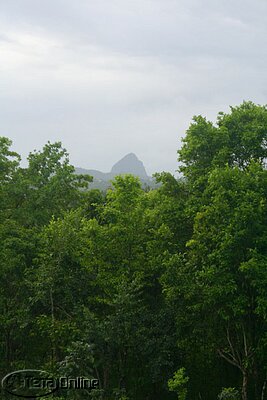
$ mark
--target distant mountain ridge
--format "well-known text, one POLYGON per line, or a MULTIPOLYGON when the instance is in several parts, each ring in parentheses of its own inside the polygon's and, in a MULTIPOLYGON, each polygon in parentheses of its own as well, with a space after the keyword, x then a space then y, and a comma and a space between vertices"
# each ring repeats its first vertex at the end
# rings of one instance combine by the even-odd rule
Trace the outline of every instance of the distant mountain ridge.
POLYGON ((125 174, 131 174, 139 177, 141 181, 143 186, 155 186, 153 178, 148 176, 142 161, 133 153, 129 153, 113 165, 110 172, 105 173, 98 170, 91 169, 77 168, 75 170, 76 174, 87 174, 93 176, 93 181, 90 185, 91 188, 98 188, 104 190, 111 186, 110 182, 116 175, 125 174))

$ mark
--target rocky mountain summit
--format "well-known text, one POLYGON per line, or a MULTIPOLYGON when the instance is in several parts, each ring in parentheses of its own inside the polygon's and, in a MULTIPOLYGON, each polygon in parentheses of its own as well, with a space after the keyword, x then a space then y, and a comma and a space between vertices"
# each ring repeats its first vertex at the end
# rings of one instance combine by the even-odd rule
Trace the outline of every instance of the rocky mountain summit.
POLYGON ((134 153, 129 153, 124 157, 116 163, 114 165, 111 170, 110 174, 113 176, 120 175, 118 174, 130 173, 141 178, 146 179, 148 178, 145 168, 142 162, 137 157, 134 153))
POLYGON ((116 175, 125 174, 131 174, 139 177, 141 181, 143 186, 149 186, 151 187, 155 185, 153 179, 147 175, 145 168, 142 161, 133 153, 129 153, 120 160, 113 165, 110 172, 105 173, 97 170, 90 169, 76 168, 76 174, 88 174, 93 177, 93 181, 90 185, 91 188, 98 188, 104 190, 111 186, 111 181, 116 175))

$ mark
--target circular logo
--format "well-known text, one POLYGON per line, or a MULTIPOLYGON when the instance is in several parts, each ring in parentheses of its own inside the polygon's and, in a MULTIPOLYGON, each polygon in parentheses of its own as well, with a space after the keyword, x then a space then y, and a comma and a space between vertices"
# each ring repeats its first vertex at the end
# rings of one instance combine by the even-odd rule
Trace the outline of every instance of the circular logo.
POLYGON ((8 374, 3 378, 1 383, 4 390, 11 395, 23 398, 38 398, 42 397, 47 396, 55 392, 58 388, 58 384, 57 379, 52 377, 48 372, 40 370, 34 369, 26 369, 22 370, 14 371, 8 374))

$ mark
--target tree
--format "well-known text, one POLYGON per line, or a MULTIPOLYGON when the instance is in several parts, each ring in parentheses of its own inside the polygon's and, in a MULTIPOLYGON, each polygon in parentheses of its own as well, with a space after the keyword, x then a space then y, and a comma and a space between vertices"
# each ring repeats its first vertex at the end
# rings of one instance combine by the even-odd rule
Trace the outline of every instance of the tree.
POLYGON ((240 106, 234 107, 230 107, 231 111, 229 114, 219 112, 217 119, 217 124, 215 125, 201 116, 195 116, 192 123, 187 131, 184 139, 182 148, 178 151, 179 159, 182 163, 180 170, 188 180, 194 192, 198 191, 203 192, 208 179, 208 175, 214 168, 228 166, 232 167, 236 166, 242 169, 249 165, 252 160, 264 165, 267 154, 267 106, 258 106, 251 102, 244 102, 240 106))
POLYGON ((185 400, 187 395, 186 383, 187 384, 189 380, 189 379, 185 374, 185 369, 183 368, 179 368, 174 374, 173 378, 168 380, 168 387, 170 391, 172 391, 177 392, 179 400, 185 400))
POLYGON ((266 184, 266 173, 258 165, 252 165, 245 171, 230 168, 215 170, 210 176, 206 194, 210 200, 209 205, 204 206, 196 216, 193 239, 188 243, 190 260, 191 265, 197 266, 196 279, 197 289, 201 295, 202 311, 207 307, 214 323, 218 319, 218 324, 225 333, 225 343, 218 344, 223 337, 219 335, 217 341, 217 351, 222 357, 241 371, 243 379, 242 388, 242 396, 243 400, 247 399, 248 381, 256 372, 257 366, 256 353, 260 351, 261 342, 264 336, 264 321, 257 312, 257 303, 261 295, 258 287, 253 284, 254 278, 244 273, 244 267, 251 259, 251 254, 264 251, 261 243, 266 234, 266 227, 264 223, 266 210, 264 188, 266 184))
POLYGON ((10 150, 11 144, 12 146, 12 141, 5 137, 0 137, 0 222, 5 219, 7 214, 9 213, 12 206, 12 197, 9 195, 12 189, 12 185, 14 180, 14 176, 18 169, 20 161, 20 156, 15 152, 10 150))
POLYGON ((193 385, 196 389, 195 372, 191 369, 195 360, 200 365, 207 365, 210 374, 218 362, 215 357, 216 353, 242 373, 242 398, 245 399, 254 390, 255 399, 259 396, 265 381, 264 371, 266 348, 265 332, 266 328, 264 290, 266 279, 265 263, 266 211, 266 174, 265 170, 267 122, 267 110, 265 106, 257 106, 250 102, 245 102, 240 106, 231 108, 230 114, 219 113, 216 126, 201 116, 195 117, 185 136, 183 147, 179 152, 179 158, 183 163, 180 169, 184 174, 189 194, 185 213, 194 220, 194 227, 191 239, 187 242, 185 250, 172 254, 166 262, 167 267, 162 279, 167 300, 176 308, 178 346, 187 353, 183 363, 189 370, 193 385))
POLYGON ((36 335, 33 331, 33 322, 36 310, 31 307, 31 300, 29 292, 31 275, 39 247, 40 233, 44 225, 48 223, 53 216, 63 215, 65 211, 78 206, 85 193, 80 189, 86 188, 91 177, 77 177, 74 173, 74 168, 69 165, 68 155, 59 143, 52 144, 48 143, 41 152, 30 153, 28 169, 19 167, 20 156, 9 149, 12 143, 8 138, 0 138, 0 226, 0 244, 1 248, 0 267, 1 280, 0 291, 0 299, 2 315, 1 322, 1 327, 3 334, 1 345, 1 351, 3 363, 1 367, 5 370, 11 365, 23 367, 32 356, 32 352, 26 349, 36 348, 36 335))
POLYGON ((41 225, 48 223, 53 216, 57 217, 67 210, 80 206, 80 201, 84 194, 82 190, 87 188, 89 183, 93 178, 87 175, 76 175, 74 167, 69 164, 69 159, 68 154, 59 141, 53 144, 49 142, 44 147, 42 151, 30 153, 28 159, 29 167, 21 172, 24 178, 26 197, 25 201, 21 204, 21 208, 25 210, 28 222, 28 224, 41 225))
POLYGON ((80 210, 65 212, 64 218, 52 219, 48 226, 44 227, 40 234, 38 256, 32 269, 28 271, 29 285, 29 290, 31 294, 32 302, 32 310, 35 322, 34 333, 42 337, 45 344, 43 350, 45 353, 43 355, 49 368, 55 368, 56 363, 63 357, 66 348, 70 347, 71 343, 81 339, 80 337, 79 318, 75 318, 82 313, 83 308, 86 304, 92 285, 90 284, 93 279, 90 271, 83 262, 84 243, 82 239, 82 219, 80 210))
POLYGON ((90 305, 86 308, 84 317, 85 325, 84 330, 87 334, 88 340, 95 344, 95 354, 99 364, 95 366, 101 385, 109 399, 114 388, 118 392, 125 391, 130 398, 141 399, 145 396, 152 398, 166 392, 163 388, 169 371, 173 368, 171 354, 177 352, 173 348, 174 339, 166 337, 165 329, 172 331, 173 321, 167 308, 163 303, 163 298, 159 281, 159 260, 155 263, 161 252, 166 230, 162 229, 161 224, 153 230, 153 201, 149 193, 143 192, 138 179, 129 175, 116 177, 113 183, 114 188, 107 193, 105 204, 99 206, 97 219, 85 221, 83 230, 86 251, 84 255, 84 262, 95 276, 94 285, 95 290, 90 298, 90 305))

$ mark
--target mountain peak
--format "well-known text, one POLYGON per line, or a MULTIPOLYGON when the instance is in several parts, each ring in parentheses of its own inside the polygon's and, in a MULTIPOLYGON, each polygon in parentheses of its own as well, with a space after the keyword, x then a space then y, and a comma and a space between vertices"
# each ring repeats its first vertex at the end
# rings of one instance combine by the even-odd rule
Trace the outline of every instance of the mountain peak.
POLYGON ((140 177, 141 178, 148 178, 145 168, 143 164, 134 153, 129 153, 116 163, 113 166, 111 170, 111 174, 115 176, 116 175, 129 173, 140 177))
POLYGON ((134 158, 138 160, 137 156, 133 153, 131 152, 127 154, 122 158, 134 158))

